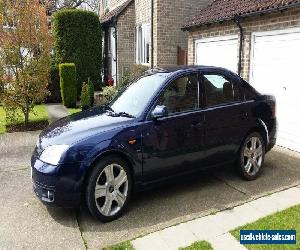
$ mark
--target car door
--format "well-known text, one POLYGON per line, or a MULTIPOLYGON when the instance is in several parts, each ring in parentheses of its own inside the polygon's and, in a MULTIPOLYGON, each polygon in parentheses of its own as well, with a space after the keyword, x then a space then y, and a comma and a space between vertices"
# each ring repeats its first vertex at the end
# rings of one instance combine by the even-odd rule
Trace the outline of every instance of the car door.
POLYGON ((236 153, 240 147, 241 141, 246 134, 250 127, 249 121, 250 107, 247 101, 244 101, 244 98, 240 84, 235 78, 229 74, 213 70, 215 71, 203 71, 202 73, 201 82, 205 91, 205 152, 206 158, 204 162, 204 166, 209 166, 227 162, 234 160, 236 153))
POLYGON ((157 105, 163 105, 167 107, 168 111, 168 116, 155 120, 150 117, 148 121, 145 122, 143 132, 143 176, 145 181, 151 181, 163 178, 171 175, 188 171, 196 165, 199 161, 199 152, 203 146, 204 134, 204 117, 201 109, 202 103, 200 99, 199 78, 198 73, 191 73, 180 77, 169 83, 159 96, 153 107, 157 105))

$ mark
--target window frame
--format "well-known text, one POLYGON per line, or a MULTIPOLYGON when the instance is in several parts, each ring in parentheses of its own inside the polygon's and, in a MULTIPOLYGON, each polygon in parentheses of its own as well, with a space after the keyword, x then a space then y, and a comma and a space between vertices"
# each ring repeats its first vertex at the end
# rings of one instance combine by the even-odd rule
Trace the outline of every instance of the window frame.
POLYGON ((241 103, 245 102, 245 94, 240 82, 241 81, 239 81, 230 75, 225 73, 226 72, 214 71, 201 71, 199 75, 200 75, 200 84, 202 85, 202 89, 204 94, 203 101, 205 110, 206 109, 218 107, 229 106, 233 104, 241 103), (215 75, 220 76, 224 78, 237 87, 242 95, 242 96, 241 100, 230 101, 228 102, 208 106, 207 101, 207 94, 206 89, 204 83, 204 75, 215 75))
POLYGON ((198 71, 193 71, 189 72, 186 72, 182 74, 178 75, 175 76, 169 79, 165 85, 154 98, 150 109, 146 117, 146 120, 152 120, 151 114, 152 112, 158 104, 160 95, 165 92, 168 87, 175 81, 180 78, 185 77, 191 75, 197 75, 198 83, 198 90, 197 94, 198 100, 198 106, 196 109, 192 110, 181 111, 179 112, 168 114, 168 116, 166 117, 161 118, 158 120, 162 120, 179 116, 193 113, 201 111, 203 111, 205 107, 205 101, 204 97, 205 97, 203 86, 201 83, 201 73, 198 71), (201 93, 202 90, 202 95, 201 93))
POLYGON ((148 66, 150 65, 151 49, 151 24, 149 23, 144 23, 140 25, 137 25, 136 28, 136 63, 148 66), (147 45, 149 46, 147 51, 147 45), (147 63, 147 59, 148 57, 148 61, 147 63), (148 52, 148 56, 147 54, 148 52))

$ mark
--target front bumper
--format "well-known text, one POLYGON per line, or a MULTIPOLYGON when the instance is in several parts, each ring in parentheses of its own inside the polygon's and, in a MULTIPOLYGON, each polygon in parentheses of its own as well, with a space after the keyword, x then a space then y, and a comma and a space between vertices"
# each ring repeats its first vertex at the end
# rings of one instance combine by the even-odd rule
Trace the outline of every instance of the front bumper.
POLYGON ((40 161, 37 157, 33 156, 31 161, 32 173, 33 190, 38 198, 45 204, 50 206, 71 207, 78 207, 81 202, 81 190, 80 179, 81 179, 76 170, 81 168, 78 166, 70 165, 70 166, 61 164, 57 166, 53 166, 40 161))

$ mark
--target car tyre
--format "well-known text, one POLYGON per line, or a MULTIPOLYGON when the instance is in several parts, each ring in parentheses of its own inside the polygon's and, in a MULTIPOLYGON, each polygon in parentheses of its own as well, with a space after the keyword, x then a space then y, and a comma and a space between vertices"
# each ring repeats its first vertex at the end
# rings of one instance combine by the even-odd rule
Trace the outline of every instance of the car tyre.
POLYGON ((249 180, 249 181, 254 180, 258 177, 261 172, 264 163, 265 153, 265 143, 261 135, 257 132, 252 132, 254 133, 249 134, 243 142, 239 151, 237 159, 236 168, 238 172, 244 179, 249 180))
POLYGON ((107 222, 112 221, 120 217, 126 209, 130 199, 132 188, 132 179, 130 170, 127 164, 122 158, 115 156, 108 156, 97 162, 89 176, 87 181, 86 194, 86 201, 88 209, 93 216, 103 222, 107 222))

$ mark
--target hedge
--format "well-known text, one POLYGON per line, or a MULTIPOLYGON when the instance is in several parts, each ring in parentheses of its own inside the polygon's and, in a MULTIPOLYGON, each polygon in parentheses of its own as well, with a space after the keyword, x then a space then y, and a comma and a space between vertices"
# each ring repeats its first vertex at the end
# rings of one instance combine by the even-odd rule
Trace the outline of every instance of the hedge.
POLYGON ((89 78, 95 84, 95 88, 99 91, 101 82, 102 52, 102 33, 98 16, 94 13, 89 11, 75 9, 73 10, 67 9, 65 10, 60 10, 53 15, 52 22, 54 41, 54 47, 55 59, 58 64, 63 63, 75 63, 77 74, 77 84, 78 96, 80 96, 82 85, 83 82, 87 82, 89 78))
POLYGON ((47 103, 61 103, 62 99, 61 98, 60 83, 58 66, 56 65, 52 65, 50 71, 48 83, 48 89, 50 93, 46 100, 47 103))
POLYGON ((75 108, 76 106, 77 95, 76 80, 76 67, 74 63, 65 63, 59 65, 60 86, 61 90, 61 95, 63 103, 66 107, 71 108, 75 108))

